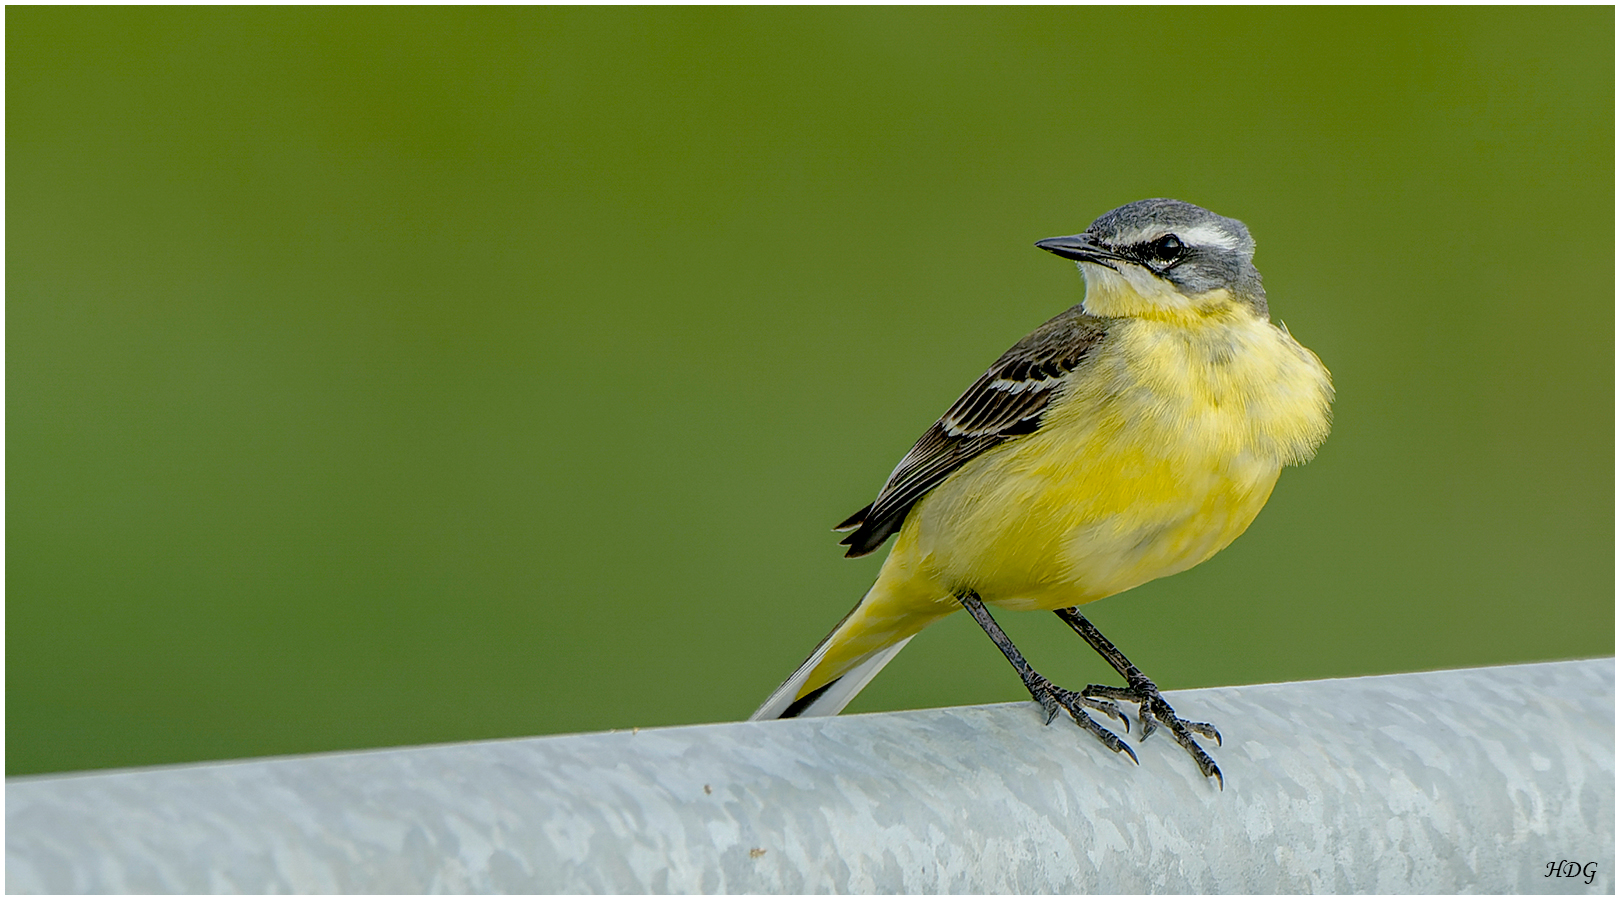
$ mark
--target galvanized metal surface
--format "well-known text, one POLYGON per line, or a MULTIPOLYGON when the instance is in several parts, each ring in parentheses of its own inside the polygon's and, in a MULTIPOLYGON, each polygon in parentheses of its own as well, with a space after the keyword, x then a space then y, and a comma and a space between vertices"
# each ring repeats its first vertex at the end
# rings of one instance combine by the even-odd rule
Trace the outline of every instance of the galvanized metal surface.
POLYGON ((1033 703, 791 721, 694 726, 7 781, 7 889, 12 892, 1353 892, 1615 892, 1614 664, 1613 659, 1175 692, 1169 698, 1183 714, 1217 722, 1227 741, 1215 754, 1228 779, 1224 793, 1198 775, 1189 758, 1161 733, 1138 745, 1141 767, 1114 755, 1064 721, 1044 728, 1033 703), (1548 877, 1549 863, 1575 861, 1593 876, 1548 877))

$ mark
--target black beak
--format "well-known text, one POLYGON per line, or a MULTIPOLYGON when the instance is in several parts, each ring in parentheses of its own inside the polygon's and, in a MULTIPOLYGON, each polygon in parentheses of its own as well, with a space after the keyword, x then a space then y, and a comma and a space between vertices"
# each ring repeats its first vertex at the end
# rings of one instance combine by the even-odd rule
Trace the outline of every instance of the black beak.
POLYGON ((1097 243, 1087 233, 1069 236, 1049 238, 1036 242, 1035 246, 1064 258, 1108 265, 1108 260, 1118 260, 1123 257, 1097 243))

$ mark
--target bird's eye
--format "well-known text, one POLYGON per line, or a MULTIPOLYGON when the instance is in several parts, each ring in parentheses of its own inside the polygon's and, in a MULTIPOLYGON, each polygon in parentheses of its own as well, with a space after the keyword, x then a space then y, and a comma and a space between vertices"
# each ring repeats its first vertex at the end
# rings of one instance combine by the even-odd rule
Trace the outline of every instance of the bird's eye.
POLYGON ((1168 234, 1151 243, 1148 248, 1151 255, 1155 260, 1162 262, 1170 262, 1180 257, 1184 249, 1184 245, 1175 234, 1168 234))

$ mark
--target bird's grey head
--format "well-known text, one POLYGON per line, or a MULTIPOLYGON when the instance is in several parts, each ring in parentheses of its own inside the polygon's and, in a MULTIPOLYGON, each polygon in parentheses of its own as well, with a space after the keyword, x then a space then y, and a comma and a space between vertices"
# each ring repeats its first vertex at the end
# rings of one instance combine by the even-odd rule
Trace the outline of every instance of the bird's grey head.
POLYGON ((1097 315, 1132 315, 1181 309, 1190 311, 1235 305, 1250 308, 1264 319, 1269 314, 1260 275, 1251 262, 1255 244, 1244 224, 1189 203, 1171 199, 1146 199, 1122 206, 1099 217, 1082 234, 1042 240, 1036 246, 1077 262, 1087 281, 1086 309, 1097 315))

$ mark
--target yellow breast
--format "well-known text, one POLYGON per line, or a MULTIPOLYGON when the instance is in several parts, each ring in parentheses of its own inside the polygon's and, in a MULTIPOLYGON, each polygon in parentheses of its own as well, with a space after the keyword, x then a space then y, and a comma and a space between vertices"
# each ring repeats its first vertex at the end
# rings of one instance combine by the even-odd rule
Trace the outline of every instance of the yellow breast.
POLYGON ((1327 369, 1283 330, 1256 316, 1230 310, 1218 315, 1170 321, 1136 318, 1112 319, 1107 338, 1075 373, 1036 433, 1001 446, 970 462, 917 505, 902 530, 890 561, 915 578, 932 582, 922 593, 974 588, 985 601, 1006 607, 1049 609, 1089 602, 1195 565, 1222 549, 1246 529, 1268 498, 1283 466, 1306 461, 1327 436, 1332 389, 1327 369))

